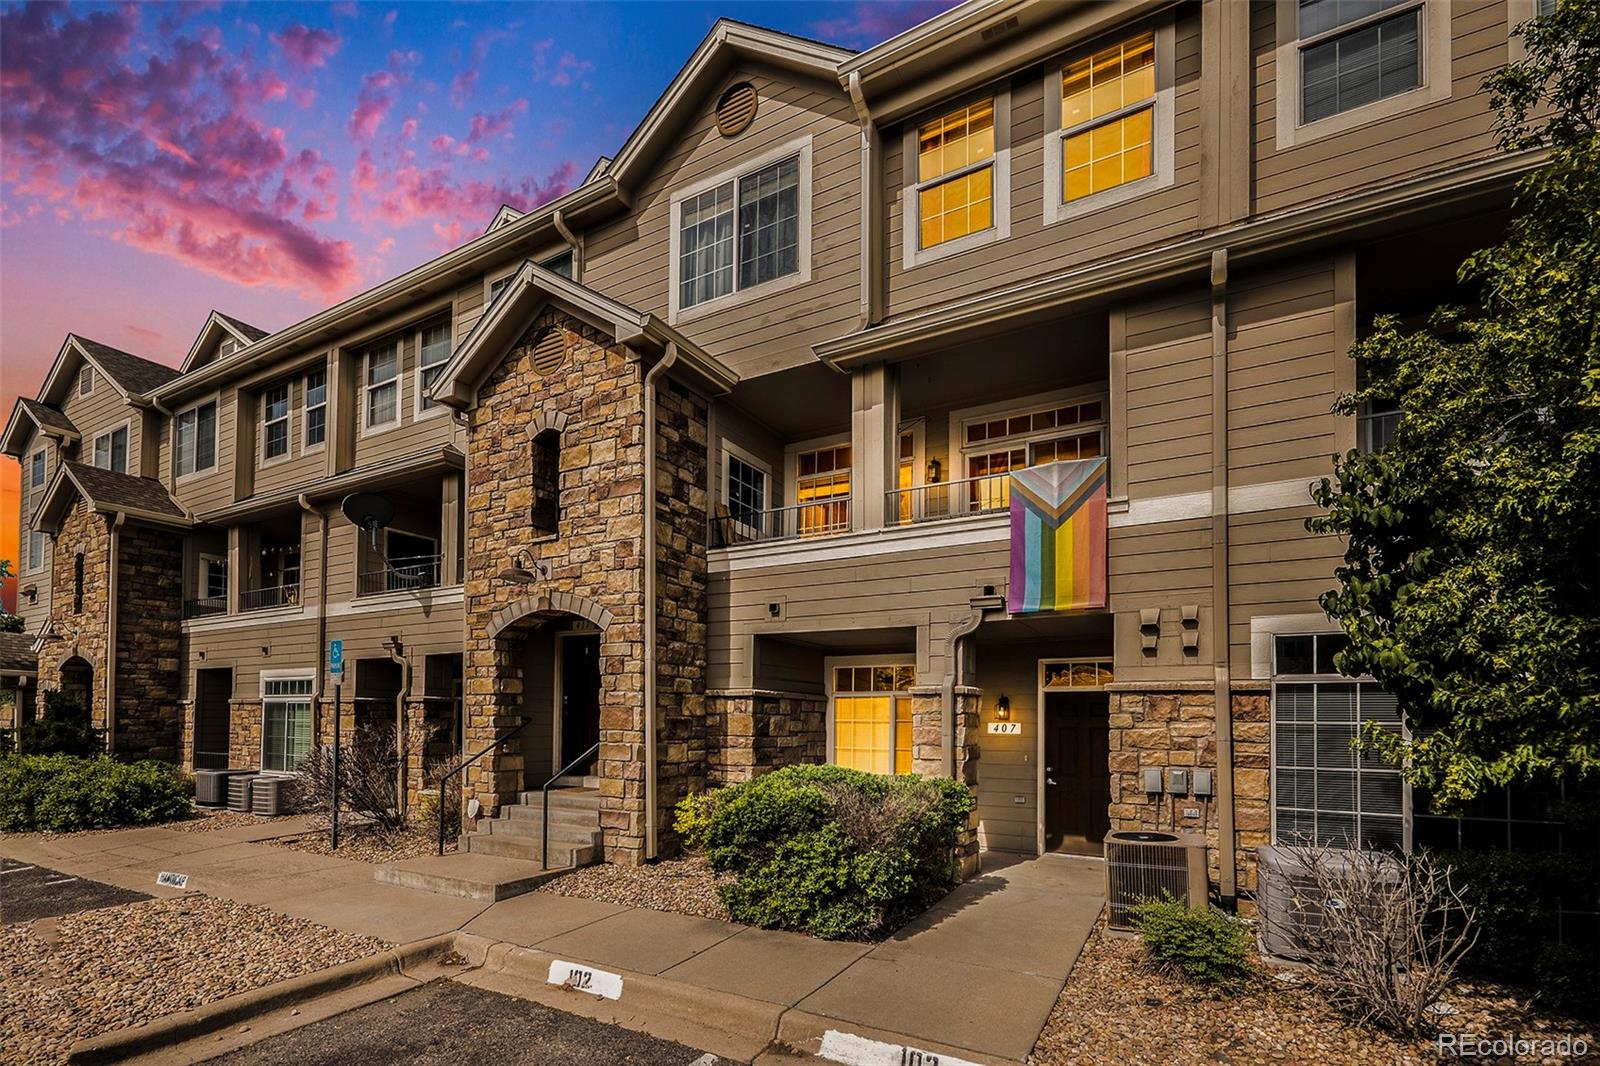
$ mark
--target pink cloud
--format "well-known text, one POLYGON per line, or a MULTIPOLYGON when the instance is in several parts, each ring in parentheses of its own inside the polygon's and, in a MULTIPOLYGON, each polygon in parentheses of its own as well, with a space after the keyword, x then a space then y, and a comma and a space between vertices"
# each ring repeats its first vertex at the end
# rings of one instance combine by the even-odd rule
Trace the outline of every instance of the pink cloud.
POLYGON ((270 36, 291 61, 303 67, 322 67, 340 48, 343 40, 332 31, 320 28, 309 28, 302 24, 290 24, 281 33, 270 36))
POLYGON ((527 178, 517 183, 456 176, 449 161, 422 168, 406 153, 398 166, 381 170, 370 150, 363 150, 352 175, 352 184, 360 199, 359 214, 364 219, 392 227, 405 227, 426 221, 432 226, 437 240, 447 242, 449 233, 477 232, 503 203, 525 212, 570 191, 577 176, 577 166, 569 160, 558 165, 543 179, 527 178))
POLYGON ((855 47, 870 47, 890 38, 953 7, 960 0, 862 0, 849 9, 849 13, 838 17, 815 21, 810 24, 810 32, 821 39, 855 47))
POLYGON ((388 71, 379 71, 364 75, 357 103, 350 116, 347 127, 351 137, 359 141, 370 141, 375 135, 380 124, 395 103, 391 90, 397 83, 394 75, 388 71))

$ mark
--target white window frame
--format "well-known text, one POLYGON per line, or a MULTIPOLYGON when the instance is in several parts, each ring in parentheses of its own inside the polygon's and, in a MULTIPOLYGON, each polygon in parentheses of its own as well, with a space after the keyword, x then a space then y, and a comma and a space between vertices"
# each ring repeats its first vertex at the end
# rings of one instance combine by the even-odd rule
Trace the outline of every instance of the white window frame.
POLYGON ((268 703, 306 702, 310 709, 310 741, 314 745, 316 736, 317 699, 315 693, 316 669, 299 669, 265 670, 260 671, 261 719, 260 773, 278 776, 294 776, 296 771, 267 769, 265 765, 267 750, 266 745, 267 737, 266 720, 268 703), (268 681, 303 681, 310 683, 312 691, 301 696, 268 696, 267 691, 268 681))
POLYGON ((23 546, 27 552, 24 572, 35 573, 45 569, 44 563, 47 553, 44 547, 46 537, 42 530, 30 529, 25 533, 23 546))
POLYGON ((48 448, 40 448, 29 455, 29 463, 28 486, 30 490, 43 487, 48 479, 48 448))
POLYGON ((987 440, 979 445, 968 446, 965 432, 968 422, 987 421, 1003 416, 1009 418, 1063 405, 1099 401, 1102 408, 1100 421, 1080 423, 1064 431, 1059 428, 1003 438, 1012 444, 1020 441, 1026 445, 1056 436, 1077 435, 1098 429, 1101 436, 1101 458, 1107 457, 1109 445, 1109 395, 1095 385, 1075 387, 952 411, 949 417, 949 455, 952 462, 959 460, 959 469, 950 471, 945 481, 967 480, 968 456, 996 451, 987 440))
MULTIPOLYGON (((788 444, 785 448, 784 507, 798 507, 798 456, 803 453, 852 443, 851 434, 845 432, 788 444)), ((855 496, 857 488, 857 474, 855 449, 852 445, 851 498, 855 496)))
POLYGON ((366 345, 361 354, 361 408, 358 421, 362 437, 374 435, 394 429, 401 424, 404 398, 405 361, 403 335, 393 335, 389 339, 376 341, 366 345), (380 388, 390 384, 395 388, 394 417, 388 421, 379 423, 370 422, 370 395, 374 388, 380 388), (392 345, 395 355, 395 376, 389 381, 375 387, 370 384, 370 368, 373 354, 378 350, 392 345))
POLYGON ((258 400, 260 429, 257 450, 259 466, 266 467, 289 461, 295 457, 294 422, 293 415, 295 407, 295 379, 291 377, 269 383, 260 389, 258 400), (267 413, 267 393, 279 387, 285 388, 285 412, 281 419, 285 425, 285 450, 281 455, 268 457, 267 452, 267 428, 269 424, 267 413))
POLYGON ((483 286, 483 308, 485 313, 495 298, 492 292, 494 284, 504 279, 508 279, 515 275, 522 265, 520 261, 514 265, 503 270, 485 275, 483 286))
POLYGON ((77 392, 79 397, 86 397, 92 395, 96 383, 95 379, 96 375, 94 365, 85 361, 79 372, 77 392))
POLYGON ((413 374, 415 378, 413 390, 413 415, 415 420, 436 417, 445 413, 450 409, 445 405, 437 402, 430 403, 425 395, 424 372, 428 367, 423 363, 424 339, 427 330, 442 325, 446 332, 444 359, 432 366, 444 367, 449 363, 454 347, 453 324, 449 318, 425 322, 417 326, 415 332, 415 347, 417 354, 413 374))
POLYGON ((1307 39, 1299 39, 1298 0, 1274 0, 1277 41, 1275 56, 1275 145, 1278 151, 1345 132, 1452 97, 1450 9, 1445 0, 1413 0, 1307 39), (1386 21, 1412 10, 1418 10, 1419 87, 1308 123, 1301 123, 1303 86, 1301 52, 1303 47, 1347 34, 1372 23, 1386 21))
POLYGON ((807 134, 749 159, 741 160, 740 164, 677 190, 671 195, 669 212, 669 325, 690 320, 809 283, 812 269, 812 176, 813 136, 807 134), (739 182, 742 178, 791 157, 798 157, 798 246, 796 271, 746 288, 738 287, 738 239, 739 182), (687 307, 680 307, 681 236, 679 220, 683 201, 730 182, 734 188, 734 289, 728 293, 687 307))
POLYGON ((1154 23, 1121 28, 1060 56, 1046 67, 1044 89, 1046 132, 1043 141, 1044 163, 1044 225, 1053 225, 1132 200, 1172 185, 1175 179, 1175 89, 1174 66, 1175 31, 1171 16, 1154 23), (1068 64, 1116 43, 1149 31, 1154 35, 1155 94, 1153 106, 1142 102, 1066 129, 1061 126, 1062 75, 1068 64), (1067 135, 1100 126, 1148 106, 1153 108, 1151 175, 1067 203, 1063 202, 1064 186, 1063 145, 1067 135))
POLYGON ((125 435, 124 445, 125 468, 121 473, 128 473, 127 465, 132 463, 131 448, 132 441, 131 420, 126 420, 120 424, 110 427, 93 437, 90 448, 90 465, 103 469, 116 471, 113 466, 100 467, 97 461, 98 445, 102 440, 109 440, 113 443, 108 444, 108 463, 114 454, 114 434, 122 431, 125 435))
POLYGON ((721 441, 721 471, 717 496, 724 506, 729 507, 729 519, 745 531, 751 528, 732 513, 729 493, 730 458, 735 458, 763 474, 763 512, 773 510, 773 470, 770 464, 732 441, 724 437, 721 441))
POLYGON ((1009 238, 1011 222, 1011 92, 1008 84, 1000 83, 961 96, 924 111, 905 122, 902 137, 903 172, 900 209, 901 219, 901 268, 907 270, 1009 238), (920 128, 929 122, 984 99, 992 99, 994 120, 994 152, 992 158, 923 182, 918 181, 918 138, 920 128), (920 246, 920 191, 981 167, 992 165, 991 199, 993 216, 991 227, 927 248, 920 246))
MULTIPOLYGON (((182 482, 201 475, 215 472, 219 463, 221 402, 219 392, 176 411, 172 417, 172 466, 174 482, 182 482), (208 404, 214 405, 216 412, 213 422, 212 437, 212 463, 206 467, 195 466, 189 473, 179 473, 179 437, 181 420, 186 414, 195 413, 197 435, 199 424, 198 411, 208 404)), ((199 452, 197 436, 195 452, 197 464, 199 452)))
MULTIPOLYGON (((842 667, 875 666, 910 666, 914 672, 913 687, 920 684, 921 674, 917 664, 918 654, 915 649, 906 652, 881 654, 823 657, 825 695, 827 704, 826 717, 826 758, 829 765, 836 765, 836 702, 835 669, 842 667)), ((904 700, 909 712, 912 702, 912 693, 907 690, 882 693, 890 698, 891 776, 893 771, 894 742, 896 734, 896 708, 900 699, 904 700)), ((915 767, 914 740, 910 754, 915 767)), ((850 692, 849 695, 877 695, 850 692)))
POLYGON ((328 417, 329 405, 328 401, 331 390, 330 367, 326 362, 316 366, 309 367, 299 375, 301 422, 300 447, 302 455, 318 453, 326 449, 330 428, 328 417), (310 413, 319 409, 323 411, 323 437, 321 441, 313 443, 307 439, 311 422, 310 413), (320 371, 323 376, 323 398, 321 404, 312 404, 308 402, 310 394, 309 377, 320 371))
POLYGON ((214 562, 222 564, 224 587, 221 598, 225 600, 229 597, 228 587, 231 577, 228 568, 228 559, 226 555, 207 552, 203 552, 198 555, 199 570, 198 575, 197 590, 200 594, 199 598, 212 598, 209 594, 209 565, 214 562))

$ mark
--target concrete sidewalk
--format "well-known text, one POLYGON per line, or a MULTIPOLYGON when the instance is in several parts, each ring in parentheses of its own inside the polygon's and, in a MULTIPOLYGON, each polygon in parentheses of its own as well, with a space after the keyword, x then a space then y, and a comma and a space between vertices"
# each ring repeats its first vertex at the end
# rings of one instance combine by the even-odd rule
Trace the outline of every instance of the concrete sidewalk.
POLYGON ((159 870, 186 873, 189 890, 257 904, 345 931, 403 944, 454 931, 521 952, 530 960, 564 960, 618 973, 635 988, 713 1005, 722 996, 731 1011, 749 1019, 748 1048, 758 1049, 774 1039, 810 1054, 871 1040, 976 1061, 1021 1062, 1036 1040, 1101 909, 1103 872, 1098 862, 1052 856, 1024 861, 986 854, 983 871, 890 939, 878 944, 820 941, 802 935, 536 892, 493 903, 453 898, 376 882, 372 865, 270 846, 262 839, 304 831, 294 819, 196 834, 158 827, 78 836, 0 838, 0 854, 156 895, 177 894, 154 884, 159 870))

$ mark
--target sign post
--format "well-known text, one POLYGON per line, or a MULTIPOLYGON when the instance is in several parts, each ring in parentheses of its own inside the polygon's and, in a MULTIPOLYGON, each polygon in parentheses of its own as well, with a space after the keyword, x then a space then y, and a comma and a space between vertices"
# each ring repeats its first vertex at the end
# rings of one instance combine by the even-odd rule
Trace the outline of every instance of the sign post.
POLYGON ((334 685, 334 708, 330 826, 330 848, 336 851, 339 845, 339 813, 341 726, 342 711, 341 702, 343 671, 343 655, 342 640, 331 640, 328 649, 328 670, 334 685))

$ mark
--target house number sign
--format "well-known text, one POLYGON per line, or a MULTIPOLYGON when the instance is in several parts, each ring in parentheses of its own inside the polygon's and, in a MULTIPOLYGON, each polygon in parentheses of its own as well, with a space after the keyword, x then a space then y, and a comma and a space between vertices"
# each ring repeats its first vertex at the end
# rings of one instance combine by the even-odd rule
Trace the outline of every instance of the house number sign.
POLYGON ((564 987, 610 1000, 619 1000, 622 993, 623 979, 617 974, 557 959, 550 964, 547 983, 564 987))
POLYGON ((1022 734, 1022 723, 1015 721, 989 721, 987 725, 987 733, 994 735, 1009 735, 1016 736, 1022 734))

